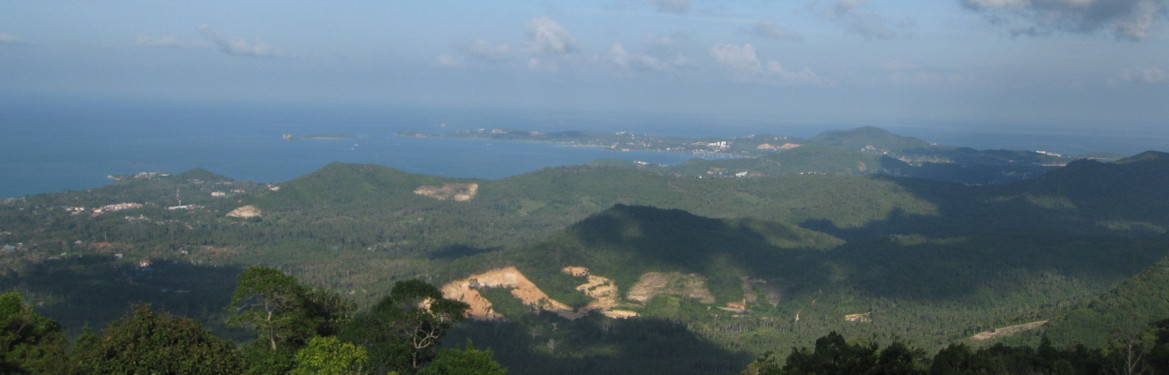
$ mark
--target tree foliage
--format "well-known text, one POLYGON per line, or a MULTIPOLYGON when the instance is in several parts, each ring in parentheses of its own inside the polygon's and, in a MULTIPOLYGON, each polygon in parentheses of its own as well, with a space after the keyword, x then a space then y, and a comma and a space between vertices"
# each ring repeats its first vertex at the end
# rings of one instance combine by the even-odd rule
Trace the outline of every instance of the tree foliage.
POLYGON ((234 346, 203 329, 199 323, 189 319, 175 316, 165 312, 157 312, 144 305, 133 306, 127 315, 107 327, 100 338, 85 338, 86 342, 78 345, 76 360, 79 374, 133 374, 218 375, 241 374, 243 367, 240 355, 234 346))
POLYGON ((370 353, 371 366, 378 373, 397 371, 404 374, 413 374, 434 358, 441 339, 456 323, 462 320, 469 306, 461 302, 443 298, 442 293, 435 287, 420 280, 408 280, 396 282, 389 296, 385 297, 367 312, 358 315, 349 326, 344 337, 348 340, 366 347, 370 353))
POLYGON ((302 346, 312 337, 318 335, 333 335, 347 319, 352 308, 348 302, 333 294, 300 285, 295 278, 273 268, 261 267, 250 267, 239 276, 239 282, 228 309, 233 315, 228 320, 229 324, 253 328, 272 352, 278 352, 282 345, 290 345, 294 348, 302 346))
POLYGON ((950 344, 931 357, 923 351, 914 349, 902 342, 896 341, 882 349, 874 343, 849 343, 840 334, 833 332, 817 340, 814 348, 797 348, 784 360, 769 352, 748 365, 741 375, 787 375, 806 374, 829 375, 863 374, 876 375, 915 375, 1050 374, 1055 375, 1160 374, 1169 369, 1169 319, 1153 323, 1142 335, 1098 345, 1105 349, 1090 349, 1083 344, 1062 348, 1057 347, 1045 338, 1037 347, 997 345, 975 349, 964 343, 950 344))
POLYGON ((490 349, 482 350, 475 349, 471 340, 467 340, 464 349, 444 349, 440 351, 431 363, 419 371, 418 375, 506 375, 507 371, 493 359, 493 354, 490 349))
POLYGON ((53 320, 40 316, 28 306, 17 292, 7 292, 0 295, 0 373, 9 374, 39 374, 64 372, 66 339, 60 326, 53 320))
POLYGON ((298 351, 295 358, 297 366, 288 374, 293 375, 361 375, 367 373, 368 356, 364 348, 353 344, 341 341, 334 336, 319 336, 311 339, 306 346, 298 351))

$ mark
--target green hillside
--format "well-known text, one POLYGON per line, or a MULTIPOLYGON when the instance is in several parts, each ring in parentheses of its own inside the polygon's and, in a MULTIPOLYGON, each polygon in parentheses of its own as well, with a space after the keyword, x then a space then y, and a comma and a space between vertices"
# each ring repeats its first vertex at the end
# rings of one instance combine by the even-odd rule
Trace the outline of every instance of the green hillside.
MULTIPOLYGON (((133 302, 149 301, 210 322, 220 315, 225 286, 213 280, 201 285, 200 276, 220 279, 246 265, 276 266, 312 285, 345 294, 362 307, 387 292, 395 280, 419 278, 439 285, 492 269, 514 265, 551 298, 577 308, 594 301, 576 289, 584 280, 561 272, 567 266, 583 267, 615 284, 620 297, 614 307, 667 325, 629 325, 622 342, 681 326, 694 336, 688 347, 718 346, 728 356, 805 346, 832 331, 887 342, 897 335, 932 350, 992 328, 1050 319, 1049 335, 1061 344, 1101 338, 1088 321, 1122 322, 1129 305, 1107 302, 1110 289, 1139 301, 1160 285, 1154 276, 1134 276, 1168 254, 1163 238, 1169 226, 1169 167, 1164 154, 1147 153, 1113 163, 1080 161, 1033 179, 995 185, 977 186, 895 176, 898 170, 923 167, 862 152, 841 152, 833 146, 804 146, 758 159, 692 162, 678 167, 702 170, 703 177, 643 168, 595 165, 551 168, 499 180, 453 179, 407 173, 382 166, 334 163, 303 177, 272 186, 228 180, 205 171, 129 178, 90 191, 37 195, 0 203, 3 286, 19 290, 74 332, 83 325, 102 326, 133 302), (771 163, 778 169, 800 164, 839 169, 832 173, 788 173, 746 178, 720 177, 705 172, 732 162, 771 163), (859 173, 855 160, 874 162, 884 173, 859 173), (95 208, 127 201, 141 205, 97 214, 95 208), (228 216, 234 209, 256 206, 254 217, 228 216), (139 260, 154 260, 157 271, 141 272, 139 260), (64 306, 86 306, 84 316, 64 306), (206 289, 198 296, 174 290, 206 289)), ((484 291, 512 321, 535 330, 572 326, 559 316, 529 317, 504 291, 484 291)), ((465 333, 479 343, 497 345, 504 358, 541 358, 542 354, 506 344, 508 337, 496 328, 475 326, 465 333)), ((559 333, 575 347, 611 357, 594 326, 573 322, 583 331, 559 333)), ((1155 319, 1161 308, 1151 305, 1136 322, 1155 319)))
MULTIPOLYGON (((1056 343, 1088 343, 1093 346, 1103 346, 1115 341, 1127 339, 1147 329, 1149 322, 1169 316, 1169 259, 1162 259, 1145 270, 1120 284, 1116 288, 1083 303, 1055 319, 1042 331, 1042 335, 1056 343)), ((1165 238, 1150 245, 1164 248, 1169 246, 1169 238, 1165 238)))
POLYGON ((650 207, 618 205, 570 226, 562 233, 540 243, 517 256, 527 274, 536 282, 556 278, 546 270, 554 272, 565 266, 585 266, 595 273, 615 280, 617 285, 633 286, 645 272, 674 272, 686 274, 695 273, 705 277, 716 301, 723 303, 743 299, 742 278, 790 274, 805 264, 806 253, 823 251, 843 243, 839 239, 795 226, 752 219, 720 220, 696 216, 681 210, 662 210, 650 207))

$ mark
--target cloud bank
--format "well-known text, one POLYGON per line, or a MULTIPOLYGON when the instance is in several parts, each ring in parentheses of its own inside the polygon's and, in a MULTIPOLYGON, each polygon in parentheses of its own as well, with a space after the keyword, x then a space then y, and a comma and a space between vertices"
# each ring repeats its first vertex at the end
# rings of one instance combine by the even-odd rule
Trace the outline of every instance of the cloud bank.
POLYGON ((965 8, 986 15, 993 23, 1007 26, 1013 35, 1040 35, 1056 32, 1085 33, 1110 32, 1120 39, 1138 41, 1147 39, 1158 25, 1162 23, 1169 15, 1169 0, 959 0, 965 8))

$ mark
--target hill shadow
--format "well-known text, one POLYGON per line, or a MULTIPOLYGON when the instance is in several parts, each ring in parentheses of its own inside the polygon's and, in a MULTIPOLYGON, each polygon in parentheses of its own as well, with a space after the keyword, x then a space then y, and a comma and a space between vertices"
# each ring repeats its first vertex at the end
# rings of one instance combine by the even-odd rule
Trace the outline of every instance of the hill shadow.
POLYGON ((466 245, 448 245, 432 252, 427 255, 428 259, 435 260, 449 260, 495 252, 502 250, 501 247, 482 248, 466 245))
POLYGON ((31 265, 20 274, 9 274, 0 280, 0 287, 19 290, 38 312, 59 322, 71 336, 78 334, 86 327, 97 329, 104 328, 108 323, 121 317, 133 304, 146 303, 156 308, 203 322, 207 328, 224 337, 239 338, 241 331, 225 327, 223 323, 223 309, 229 302, 236 285, 237 276, 243 271, 237 267, 205 266, 179 262, 157 261, 146 267, 119 261, 109 256, 83 256, 74 258, 51 260, 31 265))
POLYGON ((753 357, 747 353, 730 351, 693 333, 686 326, 665 320, 643 318, 626 320, 610 319, 595 315, 571 321, 545 313, 525 324, 503 321, 472 321, 463 323, 444 339, 444 346, 461 347, 468 338, 479 348, 493 349, 495 359, 505 366, 510 374, 727 374, 740 372, 753 357))
POLYGON ((970 295, 981 289, 1000 287, 1016 288, 1030 276, 1056 275, 1107 286, 1138 272, 1169 253, 1169 242, 1155 230, 1169 222, 1169 167, 1163 158, 1155 158, 1141 165, 1080 161, 1035 179, 994 186, 967 186, 915 179, 891 177, 874 177, 894 183, 915 197, 936 206, 936 215, 917 215, 894 209, 886 218, 857 227, 840 227, 828 220, 807 220, 799 226, 846 239, 849 243, 834 250, 823 260, 852 270, 848 282, 858 290, 875 296, 923 299, 948 299, 970 295))
POLYGON ((840 243, 838 239, 791 225, 750 219, 725 220, 702 217, 680 210, 618 204, 607 210, 575 224, 559 235, 538 245, 530 253, 533 257, 523 262, 531 269, 574 265, 590 267, 594 273, 614 279, 620 285, 634 285, 645 272, 668 272, 697 273, 705 276, 714 295, 721 300, 735 300, 741 292, 742 276, 761 278, 781 277, 799 281, 790 288, 823 284, 830 273, 820 258, 825 249, 840 243))

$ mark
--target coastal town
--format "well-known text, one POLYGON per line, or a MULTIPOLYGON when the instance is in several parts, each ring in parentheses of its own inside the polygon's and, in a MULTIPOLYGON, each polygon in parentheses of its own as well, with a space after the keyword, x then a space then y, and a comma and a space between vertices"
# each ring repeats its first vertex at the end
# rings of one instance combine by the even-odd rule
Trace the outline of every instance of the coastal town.
POLYGON ((769 153, 793 149, 802 146, 795 137, 768 135, 752 135, 735 138, 695 138, 655 136, 625 131, 619 131, 610 133, 577 131, 540 131, 478 128, 442 134, 431 134, 412 131, 402 131, 395 134, 399 136, 422 138, 441 138, 486 139, 490 140, 548 142, 581 147, 598 147, 620 152, 639 151, 674 152, 708 156, 743 157, 759 156, 769 153))

